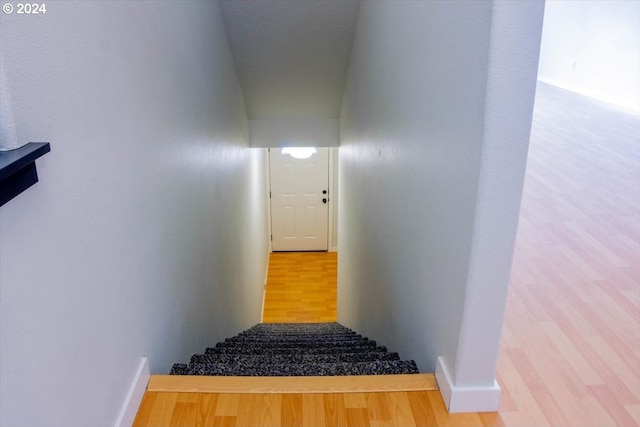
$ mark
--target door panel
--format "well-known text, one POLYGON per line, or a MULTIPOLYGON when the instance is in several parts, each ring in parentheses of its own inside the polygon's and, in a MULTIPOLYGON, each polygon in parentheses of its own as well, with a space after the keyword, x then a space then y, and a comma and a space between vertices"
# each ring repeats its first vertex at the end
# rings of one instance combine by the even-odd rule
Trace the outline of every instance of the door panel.
POLYGON ((317 148, 317 152, 308 159, 296 159, 287 154, 282 154, 281 149, 271 148, 270 154, 271 213, 272 217, 272 247, 274 251, 328 250, 328 204, 323 199, 328 200, 328 148, 317 148))

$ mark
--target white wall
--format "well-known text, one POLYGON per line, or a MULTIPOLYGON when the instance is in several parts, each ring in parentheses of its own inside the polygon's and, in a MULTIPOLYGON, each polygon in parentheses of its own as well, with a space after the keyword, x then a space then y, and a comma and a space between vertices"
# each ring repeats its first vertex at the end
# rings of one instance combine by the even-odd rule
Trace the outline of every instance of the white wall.
POLYGON ((309 146, 322 147, 334 147, 339 145, 339 123, 337 119, 310 118, 303 118, 301 119, 294 118, 290 119, 253 119, 249 120, 250 126, 251 147, 305 147, 309 146))
POLYGON ((545 10, 539 73, 540 80, 592 97, 640 112, 640 0, 603 0, 599 1, 587 0, 548 1, 545 10))
POLYGON ((48 2, 46 16, 1 15, 0 36, 3 67, 11 95, 19 141, 51 141, 52 152, 38 161, 40 182, 0 209, 0 424, 4 426, 106 426, 114 424, 141 356, 148 356, 152 373, 168 373, 172 362, 186 362, 191 354, 260 320, 260 308, 267 255, 264 178, 264 150, 249 150, 247 115, 216 2, 82 2, 48 2))
MULTIPOLYGON (((434 372, 439 355, 450 374, 451 384, 443 384, 457 393, 467 386, 496 396, 495 369, 529 137, 543 9, 543 2, 466 2, 380 1, 362 3, 341 117, 338 317, 339 321, 399 351, 402 357, 415 359, 422 372, 434 372)), ((451 410, 488 410, 495 409, 475 397, 467 407, 452 406, 451 393, 445 398, 451 410)))

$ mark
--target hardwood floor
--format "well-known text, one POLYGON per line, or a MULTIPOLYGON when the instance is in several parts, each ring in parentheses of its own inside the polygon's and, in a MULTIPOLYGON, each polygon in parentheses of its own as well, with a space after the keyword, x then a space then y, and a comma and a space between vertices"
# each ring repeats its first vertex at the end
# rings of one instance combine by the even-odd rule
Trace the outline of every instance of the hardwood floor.
POLYGON ((253 427, 270 426, 295 427, 299 426, 320 427, 352 426, 357 427, 391 427, 436 426, 467 427, 502 426, 498 413, 470 414, 448 414, 438 391, 421 391, 423 392, 299 394, 228 394, 147 392, 133 427, 184 427, 203 426, 253 427))
POLYGON ((498 380, 502 388, 500 413, 507 426, 640 426, 640 120, 638 116, 541 83, 538 88, 526 178, 498 369, 498 380))
POLYGON ((284 322, 335 322, 337 318, 337 253, 325 252, 275 252, 270 254, 263 318, 263 322, 267 323, 284 322))
MULTIPOLYGON (((575 426, 640 426, 640 117, 574 94, 540 83, 535 109, 530 152, 498 368, 498 380, 503 390, 499 414, 447 414, 438 391, 383 393, 321 394, 236 394, 147 392, 134 426, 263 426, 503 426, 512 427, 575 426)), ((270 269, 264 321, 335 321, 335 281, 335 254, 305 254, 323 271, 317 274, 301 266, 296 254, 272 254, 273 276, 270 269), (287 270, 295 270, 296 276, 286 280, 287 270), (286 268, 288 262, 296 263, 294 269, 286 268)))

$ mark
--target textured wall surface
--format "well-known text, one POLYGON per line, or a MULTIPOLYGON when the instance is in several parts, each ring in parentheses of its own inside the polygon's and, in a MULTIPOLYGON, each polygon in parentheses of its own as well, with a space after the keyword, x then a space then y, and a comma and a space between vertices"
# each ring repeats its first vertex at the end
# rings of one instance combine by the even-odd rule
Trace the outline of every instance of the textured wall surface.
POLYGON ((0 424, 8 426, 106 426, 114 423, 141 357, 148 356, 152 373, 167 373, 173 362, 188 360, 190 354, 259 321, 267 254, 265 168, 264 150, 249 149, 247 115, 217 2, 85 2, 48 2, 45 16, 2 15, 0 39, 5 83, 11 93, 18 140, 25 141, 50 141, 53 151, 38 161, 40 182, 0 209, 0 424))
POLYGON ((377 2, 362 3, 341 116, 340 172, 340 232, 338 320, 399 350, 402 356, 416 359, 420 370, 433 373, 437 356, 443 356, 458 385, 493 385, 497 353, 528 142, 542 14, 542 2, 529 2, 519 9, 515 2, 456 2, 377 2), (525 26, 528 12, 532 23, 525 26))
POLYGON ((421 370, 433 373, 436 357, 443 353, 454 359, 464 301, 482 136, 491 4, 486 2, 469 3, 460 11, 459 4, 447 2, 372 2, 362 4, 341 118, 340 191, 339 320, 398 349, 404 357, 415 358, 421 370))

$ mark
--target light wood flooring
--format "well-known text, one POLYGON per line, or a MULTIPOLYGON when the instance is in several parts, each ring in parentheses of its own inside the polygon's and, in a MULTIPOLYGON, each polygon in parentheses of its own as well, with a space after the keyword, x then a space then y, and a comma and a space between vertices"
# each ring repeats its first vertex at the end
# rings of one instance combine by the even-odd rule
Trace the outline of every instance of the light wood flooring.
POLYGON ((192 427, 196 426, 255 427, 265 426, 284 427, 336 427, 340 426, 357 427, 397 427, 432 426, 467 427, 502 426, 498 413, 470 414, 448 414, 438 391, 423 391, 421 392, 294 394, 227 394, 147 392, 133 427, 192 427))
POLYGON ((325 252, 275 252, 270 254, 263 317, 263 322, 267 323, 288 322, 335 322, 337 318, 337 253, 325 252))
MULTIPOLYGON (((146 393, 135 426, 189 425, 264 426, 495 426, 519 427, 568 426, 640 426, 640 117, 559 89, 539 83, 525 187, 498 368, 498 380, 503 390, 499 414, 447 414, 438 391, 386 393, 321 394, 262 394, 146 393)), ((298 290, 287 297, 286 282, 267 288, 265 321, 292 321, 335 320, 335 304, 325 311, 307 306, 298 290)), ((273 255, 274 278, 284 274, 286 259, 273 255)), ((320 305, 327 303, 317 294, 312 299, 320 305)), ((335 266, 323 265, 323 271, 335 271, 335 266)))
POLYGON ((502 388, 500 413, 507 426, 640 426, 640 120, 638 116, 539 82, 526 178, 498 369, 498 380, 502 388))

